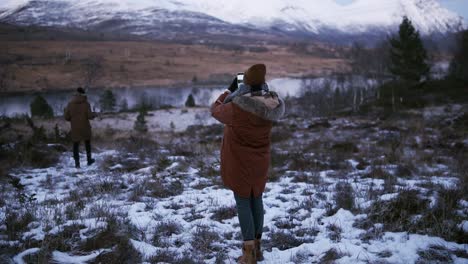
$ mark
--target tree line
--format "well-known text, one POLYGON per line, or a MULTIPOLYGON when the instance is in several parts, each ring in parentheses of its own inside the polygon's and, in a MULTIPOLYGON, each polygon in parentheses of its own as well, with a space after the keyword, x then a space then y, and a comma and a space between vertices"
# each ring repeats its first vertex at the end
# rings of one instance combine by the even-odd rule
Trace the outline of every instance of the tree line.
MULTIPOLYGON (((330 78, 335 84, 326 83, 316 87, 309 87, 305 84, 303 97, 297 99, 300 106, 306 108, 305 113, 318 116, 323 115, 332 115, 338 112, 356 111, 365 111, 370 104, 382 106, 391 112, 396 112, 403 107, 420 107, 437 100, 442 101, 448 98, 466 99, 468 78, 468 35, 468 30, 459 32, 448 71, 436 77, 432 70, 437 58, 434 54, 434 47, 425 43, 409 18, 404 17, 397 33, 382 41, 372 48, 368 48, 365 44, 358 42, 353 43, 346 51, 344 57, 349 60, 348 70, 334 75, 330 78)), ((297 112, 305 112, 302 110, 297 108, 297 112)), ((295 108, 293 103, 291 107, 295 108)))

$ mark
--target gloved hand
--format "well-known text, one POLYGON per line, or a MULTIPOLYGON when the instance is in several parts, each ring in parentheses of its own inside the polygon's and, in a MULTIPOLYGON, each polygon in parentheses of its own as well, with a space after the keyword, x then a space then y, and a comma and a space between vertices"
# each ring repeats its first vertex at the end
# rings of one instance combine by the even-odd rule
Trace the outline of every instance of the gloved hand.
POLYGON ((235 92, 238 88, 238 82, 237 75, 233 80, 229 87, 228 86, 228 90, 232 93, 235 92))
POLYGON ((228 102, 232 101, 232 99, 238 96, 242 96, 243 95, 251 92, 251 86, 243 84, 242 84, 232 93, 231 93, 225 98, 224 103, 228 103, 228 102))

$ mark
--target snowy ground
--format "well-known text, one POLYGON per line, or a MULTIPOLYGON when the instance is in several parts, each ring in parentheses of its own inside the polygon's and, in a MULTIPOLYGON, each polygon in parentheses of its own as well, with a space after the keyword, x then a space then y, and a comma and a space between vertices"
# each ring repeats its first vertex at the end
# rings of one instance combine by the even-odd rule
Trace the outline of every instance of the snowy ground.
MULTIPOLYGON (((119 146, 114 149, 97 146, 95 152, 96 164, 77 170, 73 168, 73 161, 70 154, 63 155, 56 165, 42 169, 18 168, 11 173, 9 184, 1 182, 0 223, 0 261, 18 263, 46 263, 52 261, 60 263, 126 263, 234 263, 240 252, 240 231, 236 215, 232 193, 222 187, 219 172, 219 142, 221 134, 219 127, 210 127, 208 123, 197 129, 178 134, 169 145, 137 141, 125 147, 119 146)), ((274 168, 264 196, 265 211, 264 254, 267 263, 468 263, 468 244, 451 241, 433 235, 435 231, 425 232, 414 223, 425 217, 424 208, 402 208, 401 212, 416 212, 406 218, 398 219, 403 225, 416 229, 397 232, 385 215, 375 215, 378 205, 391 207, 408 197, 428 202, 428 208, 437 207, 441 195, 459 187, 461 178, 452 167, 454 160, 441 150, 426 147, 441 138, 438 131, 433 131, 425 111, 423 129, 414 134, 405 133, 403 146, 393 147, 389 153, 384 151, 385 140, 410 129, 412 122, 390 125, 379 121, 354 118, 341 118, 327 121, 328 125, 319 120, 291 119, 274 131, 273 164, 274 168), (409 166, 406 157, 417 154, 425 163, 409 166), (430 153, 424 159, 419 156, 424 153, 430 153)), ((466 239, 468 229, 468 203, 466 195, 455 201, 453 216, 442 218, 455 222, 466 239)), ((394 213, 389 208, 388 219, 394 213)))

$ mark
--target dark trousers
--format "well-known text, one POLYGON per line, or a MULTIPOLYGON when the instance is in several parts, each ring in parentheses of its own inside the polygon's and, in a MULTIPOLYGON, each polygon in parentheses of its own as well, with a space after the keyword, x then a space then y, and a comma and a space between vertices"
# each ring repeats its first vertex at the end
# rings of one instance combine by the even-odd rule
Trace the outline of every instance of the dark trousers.
POLYGON ((245 241, 257 239, 260 239, 262 235, 264 219, 264 210, 263 206, 262 195, 254 199, 253 193, 250 198, 243 198, 238 196, 234 193, 240 226, 244 242, 245 241))
MULTIPOLYGON (((80 142, 73 142, 73 155, 75 162, 76 166, 80 164, 79 155, 79 148, 80 142)), ((90 140, 86 140, 85 143, 86 152, 87 156, 87 160, 90 161, 92 156, 91 153, 91 144, 90 140)))

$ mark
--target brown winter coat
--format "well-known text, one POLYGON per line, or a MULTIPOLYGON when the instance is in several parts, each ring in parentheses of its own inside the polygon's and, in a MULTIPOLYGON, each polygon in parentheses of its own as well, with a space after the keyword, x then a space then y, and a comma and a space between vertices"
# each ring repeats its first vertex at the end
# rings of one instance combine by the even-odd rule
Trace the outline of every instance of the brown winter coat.
POLYGON ((225 125, 221 153, 221 173, 224 185, 229 188, 238 196, 248 198, 252 194, 256 197, 260 196, 263 192, 265 188, 270 160, 270 134, 272 126, 272 122, 279 120, 284 113, 284 102, 274 93, 270 93, 264 96, 253 96, 247 95, 235 97, 230 103, 223 104, 224 99, 230 93, 226 92, 220 96, 217 100, 211 107, 211 112, 213 117, 225 125))
POLYGON ((95 118, 95 113, 93 113, 85 95, 75 95, 68 104, 64 112, 64 116, 66 120, 71 122, 71 137, 73 142, 77 142, 81 141, 90 140, 92 135, 91 130, 91 126, 89 120, 95 118))

